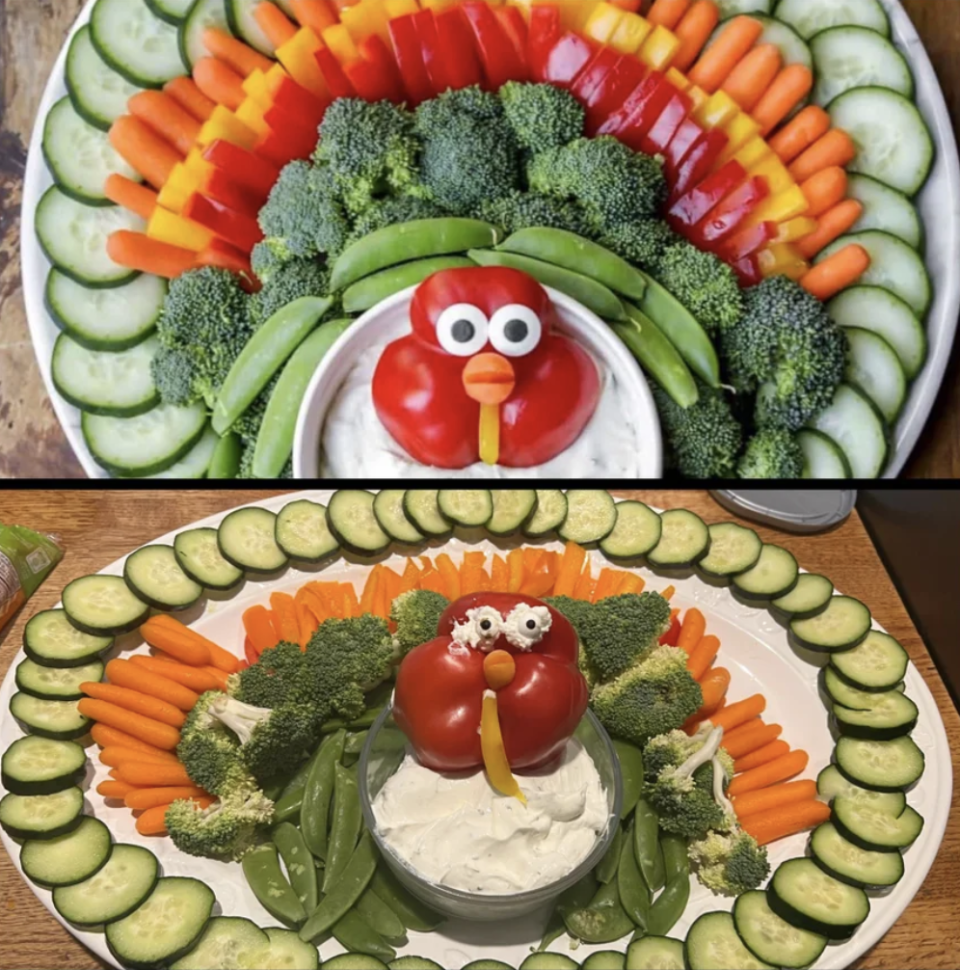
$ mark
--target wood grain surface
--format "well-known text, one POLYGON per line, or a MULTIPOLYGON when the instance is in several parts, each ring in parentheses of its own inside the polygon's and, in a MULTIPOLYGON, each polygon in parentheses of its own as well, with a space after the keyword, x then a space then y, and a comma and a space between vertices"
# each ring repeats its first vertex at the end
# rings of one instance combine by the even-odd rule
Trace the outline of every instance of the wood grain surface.
MULTIPOLYGON (((840 527, 819 537, 798 537, 760 528, 764 541, 773 541, 791 550, 805 568, 831 576, 838 589, 867 603, 880 623, 902 642, 936 698, 953 750, 955 806, 938 858, 914 901, 884 939, 857 964, 857 968, 946 970, 957 966, 957 900, 960 896, 960 802, 956 798, 960 767, 960 717, 857 515, 840 527)), ((244 503, 284 493, 275 491, 209 491, 204 492, 90 491, 12 491, 0 494, 0 519, 60 534, 67 548, 65 560, 0 638, 0 678, 5 674, 20 646, 23 627, 31 614, 54 605, 67 581, 100 569, 137 546, 198 519, 244 503)), ((0 852, 0 967, 84 970, 104 965, 67 933, 44 909, 4 853, 0 852)), ((732 518, 704 492, 684 491, 619 492, 622 497, 637 497, 659 507, 688 507, 710 522, 732 518)))
MULTIPOLYGON (((26 153, 38 105, 50 70, 72 22, 85 0, 0 0, 0 478, 83 478, 83 472, 62 433, 41 380, 29 338, 23 302, 18 254, 19 210, 26 153)), ((933 415, 904 475, 910 478, 960 478, 960 348, 956 349, 933 415)), ((956 122, 960 117, 960 3, 955 0, 903 0, 931 55, 956 122)))

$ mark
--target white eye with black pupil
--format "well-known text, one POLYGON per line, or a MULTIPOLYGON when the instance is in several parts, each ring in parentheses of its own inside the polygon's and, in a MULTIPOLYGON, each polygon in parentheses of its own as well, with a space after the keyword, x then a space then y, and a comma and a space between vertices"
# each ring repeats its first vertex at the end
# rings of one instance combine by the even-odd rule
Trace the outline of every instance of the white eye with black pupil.
POLYGON ((508 641, 523 652, 531 649, 542 640, 551 627, 552 618, 547 607, 543 606, 531 606, 522 603, 512 611, 504 622, 504 633, 508 641))
POLYGON ((438 342, 443 349, 452 355, 466 357, 473 356, 483 350, 488 341, 489 321, 481 309, 471 304, 456 304, 443 311, 438 319, 436 329, 438 342))
POLYGON ((534 351, 541 341, 543 329, 540 319, 532 308, 518 304, 511 304, 501 308, 495 313, 490 322, 490 340, 496 350, 505 356, 516 357, 524 356, 534 351))

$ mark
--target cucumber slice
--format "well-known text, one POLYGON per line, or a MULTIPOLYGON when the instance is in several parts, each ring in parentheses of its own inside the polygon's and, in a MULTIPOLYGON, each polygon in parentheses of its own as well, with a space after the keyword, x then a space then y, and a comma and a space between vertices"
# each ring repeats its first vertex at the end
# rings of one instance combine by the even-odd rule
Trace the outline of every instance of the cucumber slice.
POLYGON ((390 537, 380 526, 374 513, 374 494, 361 490, 341 490, 334 493, 327 508, 327 518, 330 531, 340 544, 359 555, 374 555, 385 550, 390 545, 390 537))
POLYGON ((891 694, 903 695, 903 683, 896 689, 890 691, 876 692, 867 692, 852 686, 838 675, 831 665, 823 668, 824 690, 832 701, 854 711, 868 711, 883 705, 891 694))
POLYGON ((110 951, 119 962, 133 970, 147 970, 170 963, 191 950, 200 936, 209 919, 215 900, 212 890, 198 879, 178 877, 164 877, 159 880, 148 898, 131 914, 106 926, 106 938, 110 951))
POLYGON ((261 53, 269 57, 275 57, 275 47, 260 27, 254 15, 255 9, 262 0, 225 0, 228 23, 231 31, 237 36, 261 53))
POLYGON ((537 503, 534 514, 523 527, 523 534, 529 537, 536 538, 553 533, 561 527, 566 518, 568 510, 567 498, 561 489, 536 489, 537 503))
POLYGON ((156 16, 163 20, 174 25, 178 25, 184 20, 192 5, 194 0, 146 0, 147 5, 156 16))
POLYGON ((818 798, 828 803, 841 796, 858 798, 864 801, 878 811, 882 811, 894 817, 899 817, 906 807, 906 797, 903 792, 880 792, 862 787, 852 782, 843 775, 835 765, 831 764, 821 771, 817 779, 818 798))
POLYGON ((135 595, 150 606, 161 611, 180 611, 188 608, 198 601, 203 592, 203 587, 187 575, 179 565, 173 547, 164 545, 152 545, 141 548, 127 557, 124 566, 124 580, 135 595))
POLYGON ((100 56, 93 45, 90 27, 88 23, 75 33, 68 50, 65 69, 65 81, 70 98, 77 113, 89 124, 103 131, 108 131, 113 122, 126 113, 128 100, 143 89, 129 81, 110 67, 100 56))
POLYGON ((21 848, 20 863, 25 875, 38 885, 47 888, 73 885, 87 879, 105 865, 110 856, 112 845, 109 831, 102 821, 85 815, 79 825, 69 832, 51 839, 26 841, 21 848))
POLYGON ((889 451, 887 429, 879 412, 865 394, 850 385, 844 384, 838 388, 831 406, 811 421, 811 428, 824 434, 842 450, 851 468, 853 477, 861 479, 874 479, 880 477, 886 464, 889 451))
POLYGON ((755 957, 746 947, 735 929, 733 917, 729 912, 707 912, 698 917, 688 931, 685 947, 686 962, 690 970, 773 970, 771 965, 755 957))
POLYGON ((227 16, 225 0, 195 0, 179 28, 178 37, 179 55, 190 74, 199 59, 209 56, 202 39, 203 32, 208 28, 217 28, 230 33, 227 16))
POLYGON ((339 544, 331 532, 328 524, 326 507, 320 504, 304 500, 286 504, 277 517, 275 529, 276 543, 290 559, 304 562, 317 563, 332 556, 339 551, 339 544))
POLYGON ((736 931, 742 941, 757 959, 784 968, 801 968, 811 966, 820 958, 827 944, 825 937, 793 926, 782 919, 770 908, 766 893, 762 891, 750 891, 739 896, 734 904, 733 917, 736 931))
POLYGON ((737 15, 758 13, 763 14, 771 14, 776 0, 716 0, 719 9, 721 20, 725 20, 737 15))
POLYGON ((799 568, 793 555, 783 548, 770 544, 764 544, 757 562, 750 570, 733 577, 733 584, 737 592, 747 599, 770 600, 782 598, 795 588, 799 575, 799 568))
POLYGON ((728 522, 709 525, 710 545, 707 555, 697 563, 698 569, 711 576, 720 577, 731 576, 746 572, 756 566, 762 552, 763 544, 756 532, 735 523, 728 522))
POLYGON ((54 740, 33 736, 17 739, 7 749, 0 760, 1 781, 4 788, 14 794, 27 796, 53 794, 76 785, 85 772, 86 756, 84 749, 75 742, 54 740))
POLYGON ((402 956, 388 964, 389 970, 443 970, 441 965, 432 960, 417 956, 402 956))
POLYGON ((93 45, 106 63, 130 82, 142 87, 157 88, 183 73, 183 66, 178 49, 178 34, 176 28, 155 16, 143 0, 97 0, 90 18, 93 45))
POLYGON ((136 417, 120 418, 84 413, 81 422, 85 442, 96 462, 106 470, 122 477, 143 477, 165 471, 186 456, 205 434, 208 424, 206 409, 198 403, 190 406, 178 407, 164 404, 136 417))
POLYGON ((79 787, 71 787, 53 794, 27 796, 7 793, 0 802, 0 825, 12 838, 42 840, 65 834, 76 828, 83 818, 83 793, 79 787))
MULTIPOLYGON (((582 966, 563 954, 548 952, 539 952, 528 955, 520 965, 519 970, 577 970, 582 966)), ((589 956, 582 965, 585 970, 608 970, 612 967, 616 970, 622 970, 624 963, 624 954, 611 951, 603 951, 589 956)))
POLYGON ((819 826, 812 835, 810 845, 812 858, 821 869, 841 882, 868 890, 881 890, 899 882, 904 872, 903 856, 898 852, 879 852, 862 849, 842 836, 835 825, 828 822, 819 826))
POLYGON ((453 529, 452 523, 444 517, 439 507, 438 500, 439 490, 407 490, 403 497, 403 511, 406 516, 423 535, 431 537, 443 537, 452 533, 453 529))
POLYGON ((66 586, 62 594, 62 603, 68 619, 79 631, 96 636, 117 636, 131 631, 144 622, 149 613, 149 606, 131 591, 122 577, 97 574, 76 579, 66 586))
POLYGON ((51 368, 53 382, 60 395, 72 405, 88 413, 122 418, 142 415, 160 405, 160 397, 152 377, 151 364, 159 349, 157 337, 150 337, 127 351, 107 352, 85 349, 64 332, 58 337, 54 348, 51 368))
POLYGON ((44 699, 57 700, 79 700, 83 695, 79 685, 86 682, 97 682, 102 679, 104 666, 101 660, 74 667, 52 667, 40 665, 28 658, 22 661, 16 668, 15 679, 17 688, 25 694, 44 699))
POLYGON ((600 543, 600 549, 610 559, 631 559, 645 556, 659 544, 662 534, 662 523, 660 515, 640 501, 624 501, 616 504, 616 522, 613 529, 600 543))
POLYGON ((792 26, 779 19, 761 14, 750 15, 763 25, 764 29, 755 45, 771 44, 777 47, 781 55, 783 66, 800 65, 813 70, 814 60, 812 52, 806 41, 797 32, 792 26))
POLYGON ((909 734, 915 728, 918 718, 918 710, 913 701, 897 690, 876 695, 878 701, 874 706, 866 710, 850 709, 838 703, 833 704, 832 711, 840 732, 845 736, 878 740, 889 740, 909 734))
MULTIPOLYGON (((536 492, 532 489, 497 489, 492 492, 493 512, 485 527, 487 531, 496 536, 507 536, 515 534, 535 512, 537 500, 536 492)), ((571 520, 568 514, 565 526, 571 520)), ((571 501, 568 494, 568 502, 571 501)))
POLYGON ((287 556, 278 545, 275 538, 276 515, 268 510, 256 507, 237 509, 223 519, 218 530, 218 544, 221 555, 230 563, 239 569, 252 572, 271 573, 282 569, 288 562, 287 556))
POLYGON ((404 511, 404 503, 405 489, 384 489, 379 491, 375 499, 373 508, 375 517, 383 530, 395 541, 411 545, 418 544, 424 540, 424 536, 417 528, 404 511))
POLYGON ((489 490, 481 489, 441 489, 438 493, 438 505, 443 516, 458 525, 466 527, 482 527, 493 517, 494 507, 493 498, 489 490))
POLYGON ((583 545, 600 542, 612 533, 616 525, 618 517, 617 508, 613 498, 607 491, 599 489, 571 489, 566 492, 567 514, 557 533, 561 539, 583 545))
POLYGON ((852 477, 852 471, 844 453, 836 443, 826 435, 812 429, 805 429, 798 433, 797 439, 804 456, 803 479, 817 479, 844 480, 852 477))
POLYGON ((82 667, 113 646, 113 637, 80 632, 69 620, 64 609, 43 611, 30 619, 24 630, 24 650, 28 657, 39 665, 50 667, 82 667))
POLYGON ((908 391, 907 378, 896 352, 883 338, 868 330, 852 328, 845 330, 850 350, 845 380, 865 393, 889 425, 895 424, 904 406, 908 391))
POLYGON ((135 279, 139 274, 115 263, 107 254, 107 240, 112 233, 121 230, 144 232, 147 224, 137 216, 117 206, 93 206, 85 205, 68 196, 56 186, 51 186, 41 199, 36 211, 36 230, 39 243, 48 259, 63 274, 83 286, 91 288, 110 288, 124 285, 135 279))
POLYGON ((884 36, 890 36, 889 21, 879 0, 779 0, 775 10, 777 18, 793 26, 802 37, 809 38, 831 27, 857 25, 869 28, 884 36))
POLYGON ((87 734, 92 720, 79 713, 76 700, 55 700, 37 697, 24 693, 15 693, 10 700, 10 712, 29 733, 42 737, 64 740, 72 740, 87 734))
POLYGON ((365 954, 353 953, 344 953, 323 961, 323 970, 387 970, 387 965, 377 958, 365 954))
POLYGON ((815 65, 816 82, 813 93, 813 101, 820 106, 827 106, 837 97, 851 89, 876 86, 896 91, 911 100, 914 95, 914 82, 912 73, 906 59, 890 40, 873 29, 857 26, 847 26, 827 29, 815 35, 809 42, 815 65))
POLYGON ((171 970, 224 970, 253 965, 252 961, 267 949, 270 941, 265 932, 248 919, 243 918, 218 916, 210 919, 196 945, 185 955, 171 965, 171 970))
POLYGON ((797 642, 807 649, 819 652, 842 651, 852 649, 863 642, 870 630, 872 619, 869 609, 858 600, 844 596, 832 596, 824 610, 813 617, 805 619, 795 619, 790 622, 790 632, 797 642))
POLYGON ((177 561, 184 573, 197 583, 208 589, 226 591, 234 588, 244 579, 244 572, 224 558, 219 549, 218 530, 211 528, 200 528, 185 531, 176 536, 173 546, 177 561))
POLYGON ((831 581, 822 575, 805 573, 800 575, 794 588, 787 594, 771 601, 771 606, 776 610, 794 619, 806 619, 817 615, 826 608, 833 594, 834 587, 831 581))
POLYGON ((916 207, 907 196, 875 179, 863 174, 848 174, 847 197, 860 202, 863 207, 863 213, 851 231, 855 233, 870 230, 884 231, 901 239, 909 246, 918 251, 922 251, 924 239, 924 227, 916 207))
POLYGON ((120 844, 114 846, 109 858, 100 870, 85 880, 75 885, 56 888, 53 893, 54 906, 62 917, 77 926, 98 926, 123 918, 137 909, 150 894, 155 886, 159 875, 159 864, 152 852, 141 846, 120 844))
POLYGON ((904 678, 909 660, 908 655, 899 642, 889 635, 872 629, 865 640, 853 650, 846 653, 833 655, 830 662, 833 669, 847 682, 863 691, 874 692, 887 691, 897 686, 904 678))
POLYGON ((848 165, 849 171, 870 176, 910 197, 915 196, 927 181, 935 156, 934 142, 924 119, 914 102, 895 91, 877 87, 851 89, 837 97, 828 107, 833 126, 845 131, 852 137, 857 149, 857 157, 848 165))
POLYGON ((282 928, 267 928, 265 932, 269 940, 268 949, 258 954, 255 961, 249 965, 249 970, 319 970, 319 954, 316 946, 302 942, 296 931, 282 928))
POLYGON ((652 935, 633 940, 628 946, 626 962, 632 970, 686 970, 683 942, 672 938, 652 935))
POLYGON ((208 426, 201 438, 186 455, 173 465, 163 471, 147 476, 136 476, 141 479, 156 480, 199 480, 206 477, 212 466, 215 454, 222 439, 208 426))
MULTIPOLYGON (((498 960, 490 959, 481 959, 472 962, 464 966, 461 970, 514 970, 510 965, 498 960)), ((323 966, 328 967, 328 962, 323 966)))
POLYGON ((673 509, 661 513, 662 530, 660 539, 656 546, 648 553, 647 558, 651 565, 662 568, 684 568, 693 566, 709 552, 710 536, 707 526, 699 516, 685 509, 673 509))
POLYGON ((908 805, 898 817, 877 809, 861 799, 838 796, 832 803, 833 823, 840 835, 857 847, 870 852, 897 853, 913 844, 921 833, 924 825, 924 818, 908 805))
POLYGON ((837 743, 835 753, 836 763, 841 773, 855 784, 881 792, 901 791, 913 785, 923 774, 925 763, 924 753, 910 737, 901 737, 893 740, 877 741, 842 736, 837 743))
POLYGON ((849 938, 869 914, 870 904, 866 895, 861 889, 844 884, 821 870, 811 859, 791 859, 778 867, 768 888, 768 901, 771 909, 789 924, 835 941, 849 938))

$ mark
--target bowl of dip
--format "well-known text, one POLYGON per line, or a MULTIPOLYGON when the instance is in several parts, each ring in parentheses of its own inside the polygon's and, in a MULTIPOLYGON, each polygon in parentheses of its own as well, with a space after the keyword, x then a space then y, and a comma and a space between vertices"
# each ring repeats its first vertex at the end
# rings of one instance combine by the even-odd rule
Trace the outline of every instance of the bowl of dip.
POLYGON ((618 828, 622 803, 622 776, 613 743, 589 709, 560 757, 543 769, 515 774, 528 804, 496 792, 488 782, 483 768, 463 773, 439 773, 420 765, 388 707, 371 727, 358 766, 359 791, 364 819, 385 862, 404 886, 428 906, 448 916, 483 922, 511 919, 528 914, 550 902, 592 870, 607 852, 618 828))
POLYGON ((546 289, 557 310, 560 332, 574 339, 591 354, 600 369, 604 388, 597 411, 577 441, 563 453, 543 465, 529 468, 494 467, 481 463, 459 470, 443 470, 418 463, 392 438, 377 416, 371 389, 374 372, 384 347, 410 332, 410 306, 416 286, 385 300, 359 318, 336 342, 314 375, 303 398, 296 429, 293 455, 294 477, 300 479, 526 479, 533 477, 564 479, 654 479, 662 477, 663 463, 660 423, 653 397, 641 368, 609 327, 582 304, 552 289, 546 289))

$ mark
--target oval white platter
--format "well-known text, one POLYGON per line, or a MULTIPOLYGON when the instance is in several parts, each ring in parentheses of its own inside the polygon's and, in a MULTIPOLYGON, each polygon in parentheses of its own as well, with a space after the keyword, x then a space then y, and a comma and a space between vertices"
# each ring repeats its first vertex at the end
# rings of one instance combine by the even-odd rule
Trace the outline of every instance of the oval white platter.
MULTIPOLYGON (((727 697, 734 701, 762 692, 767 699, 766 721, 783 725, 783 739, 810 752, 810 763, 802 777, 814 778, 829 763, 833 747, 826 710, 818 695, 817 670, 789 647, 786 632, 765 610, 746 607, 727 590, 707 585, 695 577, 677 580, 641 570, 649 591, 676 585, 673 605, 683 609, 697 605, 707 617, 707 630, 722 640, 719 662, 733 674, 727 697)), ((922 835, 905 854, 906 872, 900 883, 886 896, 872 896, 870 916, 849 942, 830 946, 816 965, 821 970, 843 970, 874 946, 901 916, 926 878, 941 843, 951 809, 952 765, 946 733, 934 698, 912 663, 906 675, 906 692, 919 707, 919 723, 912 736, 926 756, 926 771, 909 796, 909 803, 926 818, 922 835)), ((109 776, 95 756, 96 747, 89 742, 85 787, 87 812, 105 821, 115 841, 146 845, 158 856, 165 875, 189 875, 202 879, 217 893, 217 914, 248 917, 263 928, 277 923, 261 907, 244 881, 239 865, 191 857, 177 851, 169 839, 139 836, 129 809, 109 806, 94 789, 109 776)), ((497 958, 517 967, 539 940, 549 914, 545 912, 496 926, 452 920, 434 934, 411 933, 409 945, 398 952, 428 957, 453 970, 479 958, 497 958)), ((321 571, 324 578, 351 581, 359 589, 371 564, 349 557, 318 568, 290 569, 272 582, 246 582, 231 594, 213 593, 179 618, 224 647, 240 655, 244 636, 241 613, 255 603, 266 603, 271 591, 294 591, 321 571)), ((464 551, 471 548, 490 553, 533 542, 519 538, 493 541, 480 531, 458 531, 457 537, 437 544, 459 561, 464 551)), ((691 923, 704 912, 731 908, 732 901, 712 895, 694 880, 687 910, 669 935, 683 940, 691 923)), ((55 913, 51 893, 28 883, 52 916, 108 964, 119 967, 108 950, 102 933, 77 930, 55 913)), ((0 734, 5 746, 24 733, 9 712, 9 701, 15 690, 14 669, 25 656, 19 651, 0 688, 0 734)), ((807 835, 798 835, 773 844, 770 851, 771 866, 803 854, 807 835)), ((326 504, 331 491, 294 493, 255 504, 276 512, 289 502, 303 497, 326 504)), ((149 651, 136 632, 118 640, 110 656, 149 651)), ((182 527, 154 541, 171 545, 177 532, 196 527, 216 527, 227 512, 182 527)), ((17 844, 0 831, 4 847, 22 875, 17 844)), ((100 570, 103 574, 122 575, 124 558, 100 570)), ((583 947, 571 953, 578 960, 607 946, 583 947)), ((321 947, 322 959, 341 951, 335 940, 321 947)), ((599 552, 590 552, 595 568, 607 563, 599 552)), ((551 949, 567 953, 567 937, 562 937, 551 949)), ((380 560, 388 564, 404 561, 400 554, 380 560)), ((560 549, 560 542, 548 542, 543 547, 560 549)))
MULTIPOLYGON (((954 270, 960 263, 960 160, 950 115, 936 75, 919 35, 899 0, 881 0, 891 19, 894 39, 912 67, 916 80, 916 102, 930 127, 937 153, 930 179, 917 201, 926 231, 925 261, 934 286, 934 299, 927 321, 930 358, 914 385, 894 433, 892 456, 884 477, 897 478, 901 474, 928 421, 941 388, 960 318, 960 277, 954 270)), ((56 414, 76 456, 90 478, 107 478, 107 473, 97 465, 86 446, 80 426, 80 412, 61 397, 52 383, 51 368, 53 348, 59 331, 44 306, 44 284, 50 266, 36 239, 34 220, 36 205, 53 182, 42 157, 43 122, 51 106, 65 94, 64 69, 69 36, 52 70, 39 109, 31 139, 23 193, 21 240, 23 285, 29 330, 40 370, 56 414)), ((88 0, 70 33, 87 23, 94 0, 88 0)))

